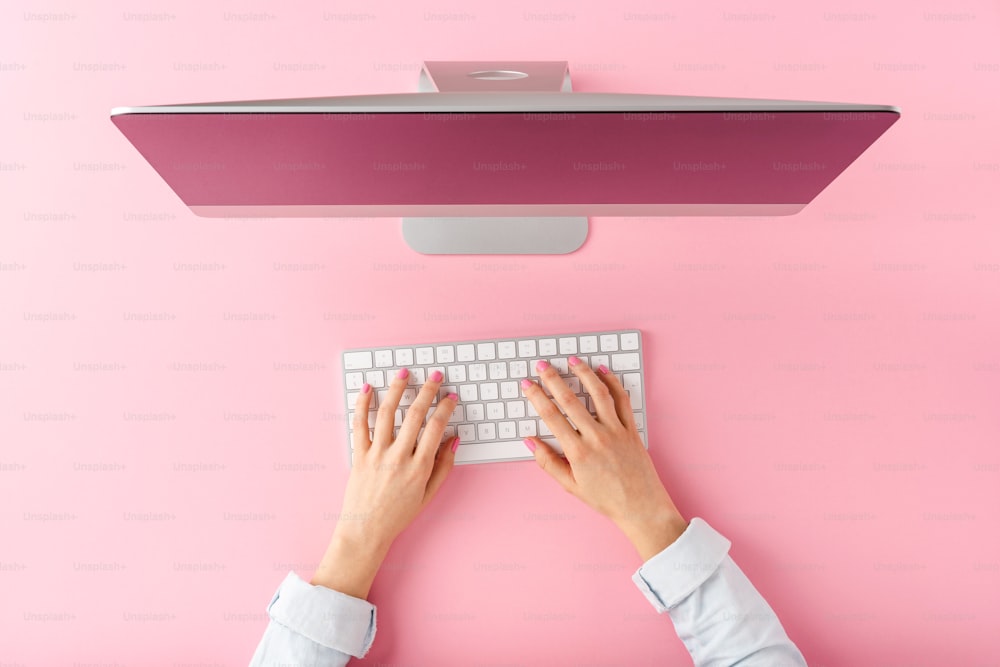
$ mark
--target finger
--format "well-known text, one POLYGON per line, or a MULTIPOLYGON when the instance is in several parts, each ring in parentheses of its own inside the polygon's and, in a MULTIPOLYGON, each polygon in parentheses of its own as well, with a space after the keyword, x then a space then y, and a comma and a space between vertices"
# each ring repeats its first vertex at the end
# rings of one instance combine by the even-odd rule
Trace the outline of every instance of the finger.
POLYGON ((567 491, 575 494, 576 484, 571 467, 567 460, 561 457, 547 444, 537 437, 524 438, 525 445, 532 451, 539 466, 552 477, 567 491))
POLYGON ((453 436, 440 447, 432 470, 426 488, 424 499, 425 504, 434 497, 454 466, 455 454, 460 440, 457 436, 453 436))
POLYGON ((443 398, 439 399, 436 407, 427 422, 416 448, 415 456, 418 460, 429 463, 433 460, 439 449, 444 431, 454 411, 458 398, 457 394, 451 392, 443 398))
POLYGON ((428 409, 437 395, 443 376, 440 371, 434 371, 427 379, 413 403, 406 412, 402 425, 399 430, 397 441, 403 445, 407 453, 413 453, 413 446, 416 442, 417 436, 423 424, 428 409))
POLYGON ((401 368, 393 379, 385 396, 378 408, 373 442, 379 446, 386 447, 392 443, 393 439, 392 435, 394 427, 395 413, 397 409, 402 395, 407 385, 409 372, 407 368, 401 368))
POLYGON ((578 377, 594 403, 598 421, 602 423, 612 423, 619 420, 616 413, 614 399, 607 385, 601 381, 590 367, 574 355, 568 358, 569 369, 578 377))
POLYGON ((578 445, 580 436, 568 422, 566 418, 559 410, 555 403, 547 397, 541 387, 529 379, 525 378, 521 382, 522 391, 534 407, 536 411, 559 441, 568 456, 571 451, 575 452, 578 445))
POLYGON ((564 413, 581 433, 594 431, 596 423, 593 417, 579 399, 560 376, 557 369, 544 360, 540 360, 536 365, 540 378, 564 413))
POLYGON ((365 452, 371 447, 371 441, 368 420, 370 401, 373 393, 370 384, 366 383, 362 387, 355 404, 352 428, 352 434, 353 448, 355 452, 365 452))
POLYGON ((602 382, 607 386, 614 401, 615 408, 618 418, 624 426, 630 430, 635 430, 635 423, 630 398, 615 374, 602 364, 598 369, 597 375, 602 382))

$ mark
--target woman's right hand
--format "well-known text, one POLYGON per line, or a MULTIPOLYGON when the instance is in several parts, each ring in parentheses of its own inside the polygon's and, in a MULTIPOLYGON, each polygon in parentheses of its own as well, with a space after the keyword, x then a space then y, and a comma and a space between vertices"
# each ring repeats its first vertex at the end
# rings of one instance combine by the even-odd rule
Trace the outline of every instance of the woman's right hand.
POLYGON ((565 460, 538 437, 526 438, 525 443, 534 453, 537 463, 569 492, 614 522, 632 543, 643 560, 647 560, 667 547, 683 533, 687 525, 664 487, 636 428, 629 397, 615 375, 602 365, 596 373, 575 356, 569 358, 569 367, 595 402, 596 420, 588 411, 551 365, 542 360, 536 365, 540 379, 552 395, 551 400, 539 385, 527 379, 522 381, 522 389, 563 449, 565 460))

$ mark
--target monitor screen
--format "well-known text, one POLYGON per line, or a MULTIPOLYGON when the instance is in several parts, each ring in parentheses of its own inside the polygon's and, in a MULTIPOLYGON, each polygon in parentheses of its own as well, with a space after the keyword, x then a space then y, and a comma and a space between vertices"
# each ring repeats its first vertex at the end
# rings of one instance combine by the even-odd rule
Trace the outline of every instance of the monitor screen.
POLYGON ((799 110, 485 111, 276 112, 256 110, 199 112, 193 105, 182 113, 147 111, 112 115, 114 123, 186 205, 199 215, 336 216, 464 215, 566 215, 793 214, 811 201, 899 118, 896 110, 799 110))

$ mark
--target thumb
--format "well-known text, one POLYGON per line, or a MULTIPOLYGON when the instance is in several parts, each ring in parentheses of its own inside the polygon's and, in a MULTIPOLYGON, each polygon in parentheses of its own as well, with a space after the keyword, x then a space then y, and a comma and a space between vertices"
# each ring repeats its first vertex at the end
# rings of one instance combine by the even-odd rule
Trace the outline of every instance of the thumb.
POLYGON ((426 486, 424 498, 424 503, 429 502, 435 495, 454 466, 455 456, 455 451, 459 443, 459 438, 454 436, 441 445, 426 486))
POLYGON ((554 449, 537 437, 524 438, 523 443, 533 452, 537 464, 552 477, 568 492, 574 493, 576 483, 569 463, 557 454, 554 449))

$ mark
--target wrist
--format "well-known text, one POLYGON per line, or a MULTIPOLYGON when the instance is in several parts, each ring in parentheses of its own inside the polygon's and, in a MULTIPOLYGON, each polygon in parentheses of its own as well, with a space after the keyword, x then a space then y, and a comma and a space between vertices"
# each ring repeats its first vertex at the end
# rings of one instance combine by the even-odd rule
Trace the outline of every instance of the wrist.
POLYGON ((388 551, 389 544, 383 545, 341 534, 335 531, 325 553, 310 582, 313 585, 320 585, 362 599, 366 600, 375 577, 388 551))
POLYGON ((675 542, 684 532, 689 524, 675 509, 667 511, 638 516, 631 520, 626 520, 618 523, 619 527, 632 544, 644 562, 661 552, 675 542))

